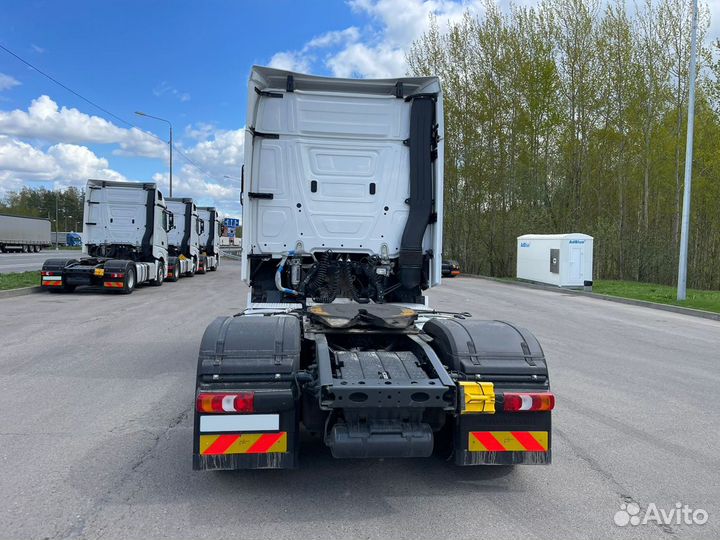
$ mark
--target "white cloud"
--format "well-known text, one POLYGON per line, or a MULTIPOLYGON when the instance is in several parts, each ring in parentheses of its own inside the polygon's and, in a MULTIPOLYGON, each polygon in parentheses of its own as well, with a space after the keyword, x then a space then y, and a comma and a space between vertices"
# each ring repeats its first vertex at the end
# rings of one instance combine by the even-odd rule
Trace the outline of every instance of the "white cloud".
MULTIPOLYGON (((110 156, 119 155, 136 157, 141 156, 159 158, 156 169, 162 171, 150 175, 167 193, 168 176, 166 169, 168 147, 166 143, 136 128, 124 129, 101 117, 89 115, 77 109, 60 106, 48 96, 41 96, 31 102, 27 110, 0 111, 0 198, 9 191, 19 189, 25 185, 52 184, 56 187, 83 186, 90 177, 125 181, 125 175, 111 167, 109 160, 80 143, 114 145, 110 156)), ((193 142, 187 146, 177 143, 177 148, 198 166, 193 165, 176 153, 174 157, 174 194, 195 198, 200 204, 215 205, 232 215, 239 215, 239 183, 223 176, 240 177, 244 148, 244 130, 220 130, 212 124, 198 123, 185 127, 185 135, 193 142)))
POLYGON ((4 73, 0 72, 0 91, 2 91, 10 89, 21 84, 18 80, 11 76, 4 73))
POLYGON ((280 69, 303 72, 311 72, 313 63, 317 61, 317 54, 323 49, 355 43, 360 37, 360 31, 355 27, 349 27, 343 30, 330 31, 314 37, 304 45, 302 49, 295 51, 282 51, 277 53, 270 59, 269 66, 280 69))
POLYGON ((383 43, 373 46, 369 46, 362 43, 354 43, 328 58, 327 65, 335 76, 347 78, 352 77, 383 78, 390 78, 404 75, 407 69, 405 65, 405 54, 403 50, 383 43))
POLYGON ((169 94, 177 98, 180 102, 185 102, 190 101, 191 97, 189 93, 181 91, 171 85, 167 81, 163 81, 153 89, 153 94, 157 97, 169 94))
POLYGON ((271 67, 279 69, 300 72, 307 72, 311 71, 310 65, 312 61, 300 52, 288 51, 278 52, 272 56, 268 64, 271 67))
POLYGON ((12 111, 0 111, 0 133, 28 139, 37 139, 50 142, 60 141, 74 143, 117 144, 121 147, 119 152, 125 155, 134 155, 148 157, 164 157, 167 151, 165 144, 150 134, 136 128, 127 129, 119 127, 107 120, 98 116, 89 115, 74 108, 61 107, 47 95, 42 95, 32 101, 27 111, 17 109, 12 111))
POLYGON ((402 76, 407 72, 405 53, 414 40, 418 39, 429 27, 430 15, 434 15, 441 31, 450 23, 459 21, 467 10, 478 13, 482 10, 480 0, 349 0, 350 7, 356 14, 369 18, 372 23, 361 30, 354 26, 344 30, 330 31, 309 41, 301 49, 278 52, 270 60, 270 67, 307 72, 329 71, 332 75, 342 77, 367 77, 378 78, 402 76))
POLYGON ((214 132, 212 137, 199 141, 194 147, 182 150, 201 167, 218 176, 222 177, 222 175, 239 176, 244 156, 244 128, 236 130, 219 130, 214 132))
POLYGON ((79 187, 84 185, 88 178, 93 177, 114 180, 126 180, 122 174, 110 168, 107 160, 96 155, 86 147, 67 143, 59 143, 51 146, 45 151, 30 144, 5 135, 0 135, 0 195, 4 195, 7 191, 18 189, 34 182, 52 182, 57 189, 73 185, 79 187))

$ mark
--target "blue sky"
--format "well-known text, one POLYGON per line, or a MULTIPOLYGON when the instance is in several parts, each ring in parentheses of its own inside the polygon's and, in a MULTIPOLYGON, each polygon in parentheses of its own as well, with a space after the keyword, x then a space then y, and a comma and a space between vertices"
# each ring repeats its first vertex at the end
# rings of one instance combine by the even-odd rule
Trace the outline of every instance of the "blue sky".
MULTIPOLYGON (((192 196, 203 204, 217 204, 227 214, 238 215, 238 183, 223 177, 241 175, 246 88, 250 66, 258 64, 334 76, 375 77, 404 75, 404 51, 426 28, 431 12, 441 25, 459 19, 466 9, 481 12, 481 0, 388 0, 240 1, 134 0, 112 1, 88 0, 25 0, 17 2, 2 1, 1 44, 122 119, 140 128, 136 130, 71 94, 0 49, 0 196, 26 185, 59 188, 83 185, 88 177, 146 181, 151 178, 167 190, 167 147, 146 132, 167 139, 165 124, 133 115, 137 109, 173 121, 177 147, 196 164, 175 155, 174 195, 192 196)), ((716 16, 720 1, 709 3, 716 16)))

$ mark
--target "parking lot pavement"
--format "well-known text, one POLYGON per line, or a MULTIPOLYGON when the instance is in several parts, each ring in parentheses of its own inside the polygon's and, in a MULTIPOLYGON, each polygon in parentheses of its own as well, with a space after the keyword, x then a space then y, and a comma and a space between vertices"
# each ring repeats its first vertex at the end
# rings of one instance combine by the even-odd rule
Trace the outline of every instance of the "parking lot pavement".
POLYGON ((431 303, 441 309, 473 312, 477 318, 512 320, 535 331, 548 357, 557 404, 553 419, 553 464, 549 466, 457 468, 436 458, 408 460, 334 460, 318 439, 304 434, 300 469, 286 471, 193 472, 191 468, 193 399, 197 351, 204 328, 216 316, 236 313, 244 307, 247 289, 240 281, 239 264, 225 260, 218 272, 153 287, 142 287, 128 297, 80 289, 76 294, 39 294, 0 301, 0 322, 4 339, 0 368, 0 492, 5 495, 0 514, 0 537, 15 538, 418 538, 657 538, 663 536, 717 538, 720 534, 719 400, 720 322, 592 299, 468 278, 448 280, 430 293, 431 303), (709 512, 706 525, 615 525, 613 518, 623 504, 634 501, 644 509, 651 503, 670 511, 677 501, 709 512))
POLYGON ((81 253, 79 250, 62 250, 46 249, 38 253, 0 253, 0 273, 6 273, 32 271, 41 269, 43 262, 47 259, 55 257, 66 258, 80 257, 81 253))

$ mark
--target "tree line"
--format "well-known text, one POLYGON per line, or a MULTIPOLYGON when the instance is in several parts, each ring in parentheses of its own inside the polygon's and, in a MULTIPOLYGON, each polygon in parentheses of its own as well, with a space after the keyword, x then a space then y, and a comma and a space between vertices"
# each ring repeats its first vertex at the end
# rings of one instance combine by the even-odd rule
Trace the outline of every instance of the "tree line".
POLYGON ((82 231, 83 226, 84 190, 73 187, 68 188, 62 191, 43 188, 34 189, 29 187, 24 187, 20 190, 8 192, 0 204, 0 213, 24 216, 47 218, 51 220, 52 231, 82 231), (56 220, 56 208, 57 210, 57 223, 56 220))
MULTIPOLYGON (((527 233, 583 232, 595 236, 595 278, 636 280, 670 284, 676 280, 683 187, 692 1, 688 0, 647 0, 627 6, 621 0, 604 5, 596 0, 545 0, 536 7, 513 5, 507 12, 488 0, 480 16, 468 13, 459 21, 442 30, 434 19, 428 31, 406 52, 411 75, 438 75, 443 83, 445 119, 445 257, 457 258, 467 271, 498 276, 515 275, 516 236, 527 233)), ((689 286, 720 289, 720 59, 720 42, 702 47, 709 23, 708 8, 702 4, 699 19, 699 65, 697 82, 692 207, 689 249, 689 286)))

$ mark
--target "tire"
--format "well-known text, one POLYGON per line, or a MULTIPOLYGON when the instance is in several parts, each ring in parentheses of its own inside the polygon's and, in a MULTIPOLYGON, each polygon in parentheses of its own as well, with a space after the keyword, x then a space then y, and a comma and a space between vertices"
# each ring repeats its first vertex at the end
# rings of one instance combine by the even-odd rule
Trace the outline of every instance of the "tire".
POLYGON ((214 265, 210 268, 210 271, 217 271, 219 264, 219 256, 220 255, 216 256, 216 261, 214 265))
POLYGON ((179 279, 179 261, 176 261, 175 266, 174 264, 173 276, 169 278, 168 277, 168 281, 173 282, 177 282, 179 279))
POLYGON ((131 294, 135 288, 137 283, 136 278, 136 272, 134 266, 130 266, 126 269, 124 281, 124 286, 122 290, 122 294, 131 294))
POLYGON ((205 274, 207 271, 207 257, 202 265, 202 269, 198 266, 197 274, 205 274))
POLYGON ((165 266, 163 262, 159 260, 158 264, 158 268, 155 280, 151 280, 151 285, 158 287, 162 286, 164 280, 165 274, 165 266))
POLYGON ((196 259, 193 259, 191 265, 191 269, 184 275, 187 277, 194 277, 194 276, 196 272, 197 264, 195 260, 196 259))
POLYGON ((22 253, 27 253, 28 251, 28 246, 24 245, 22 245, 20 251, 22 253))

